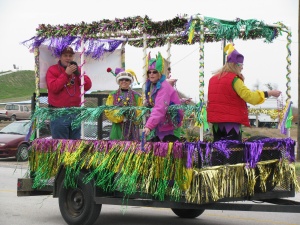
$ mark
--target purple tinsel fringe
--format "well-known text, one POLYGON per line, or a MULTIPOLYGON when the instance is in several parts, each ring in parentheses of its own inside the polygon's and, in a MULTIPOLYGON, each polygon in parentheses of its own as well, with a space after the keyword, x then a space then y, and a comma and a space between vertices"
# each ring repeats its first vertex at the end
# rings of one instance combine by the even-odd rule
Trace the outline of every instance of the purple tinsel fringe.
POLYGON ((265 139, 253 141, 254 142, 245 142, 244 155, 244 160, 247 164, 248 162, 249 167, 254 168, 259 160, 262 152, 263 147, 267 144, 271 146, 272 146, 272 150, 285 149, 285 155, 283 156, 291 162, 295 162, 295 155, 294 153, 295 141, 290 138, 283 139, 269 138, 265 138, 265 139))
MULTIPOLYGON (((20 43, 29 48, 32 53, 34 48, 38 48, 41 44, 48 46, 49 51, 51 51, 53 56, 58 57, 60 56, 63 49, 67 46, 72 46, 76 52, 80 49, 82 39, 81 37, 69 36, 55 38, 55 37, 50 38, 42 37, 37 36, 25 41, 20 43)), ((85 47, 86 51, 84 52, 85 56, 89 56, 95 59, 99 59, 107 52, 114 52, 123 41, 119 40, 101 40, 95 39, 89 38, 91 39, 84 39, 85 47)))

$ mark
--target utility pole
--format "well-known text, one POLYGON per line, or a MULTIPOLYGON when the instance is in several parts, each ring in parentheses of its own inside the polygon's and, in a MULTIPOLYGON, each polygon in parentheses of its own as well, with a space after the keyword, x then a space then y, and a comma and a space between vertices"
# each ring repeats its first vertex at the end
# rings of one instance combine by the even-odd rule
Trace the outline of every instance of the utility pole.
POLYGON ((300 128, 299 130, 300 124, 300 90, 300 47, 299 43, 300 39, 300 4, 298 1, 298 112, 297 135, 297 150, 296 148, 297 154, 297 161, 300 161, 300 128))

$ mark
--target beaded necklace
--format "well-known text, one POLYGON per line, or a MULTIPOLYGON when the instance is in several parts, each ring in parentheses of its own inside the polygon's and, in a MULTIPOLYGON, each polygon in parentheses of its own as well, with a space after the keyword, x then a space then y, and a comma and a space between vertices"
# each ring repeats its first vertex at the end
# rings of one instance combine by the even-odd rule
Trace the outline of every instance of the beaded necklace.
MULTIPOLYGON (((71 79, 70 77, 68 83, 63 86, 65 87, 67 92, 71 97, 75 95, 76 90, 75 89, 75 77, 72 75, 71 79), (71 87, 69 86, 73 86, 73 93, 70 93, 68 87, 71 87)), ((61 61, 59 61, 59 64, 57 64, 59 70, 61 74, 62 72, 60 66, 61 66, 65 69, 67 68, 61 64, 61 61)))
POLYGON ((149 91, 148 90, 147 95, 146 97, 148 105, 153 106, 154 106, 155 102, 154 103, 155 96, 153 95, 154 91, 155 93, 156 87, 155 85, 151 83, 149 91))
POLYGON ((63 86, 65 87, 67 92, 69 95, 70 96, 74 96, 76 91, 75 89, 75 85, 73 84, 68 84, 63 86), (70 93, 68 88, 69 86, 73 86, 73 93, 70 93))
POLYGON ((130 89, 126 90, 118 89, 118 90, 114 96, 114 105, 117 106, 129 106, 136 105, 134 100, 134 94, 132 90, 130 89))

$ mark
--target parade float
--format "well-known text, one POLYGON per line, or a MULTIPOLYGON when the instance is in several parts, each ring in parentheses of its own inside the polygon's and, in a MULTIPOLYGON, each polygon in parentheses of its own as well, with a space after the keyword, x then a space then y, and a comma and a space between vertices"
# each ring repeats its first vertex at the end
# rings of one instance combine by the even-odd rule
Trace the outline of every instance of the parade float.
MULTIPOLYGON (((206 126, 204 94, 204 44, 210 42, 225 42, 237 39, 248 40, 262 39, 269 44, 280 35, 286 34, 287 42, 287 77, 286 104, 281 116, 282 132, 288 133, 288 113, 290 106, 290 56, 291 30, 282 23, 266 24, 262 21, 237 19, 230 21, 197 15, 192 16, 182 15, 166 21, 152 21, 148 16, 142 17, 138 16, 112 20, 105 20, 89 23, 54 25, 41 24, 37 29, 37 35, 24 43, 34 53, 35 61, 36 91, 34 98, 34 112, 32 116, 32 128, 29 161, 29 171, 27 177, 18 179, 18 196, 51 195, 59 200, 60 211, 67 224, 93 224, 98 218, 102 205, 107 204, 158 207, 170 208, 177 216, 184 218, 194 218, 202 214, 205 209, 283 212, 300 213, 299 203, 285 199, 295 195, 299 188, 295 172, 295 141, 288 137, 283 139, 254 137, 243 142, 233 141, 210 142, 203 139, 203 130, 206 126), (194 105, 170 105, 168 111, 172 119, 175 110, 182 109, 185 113, 185 118, 193 117, 200 130, 198 140, 192 141, 185 139, 179 142, 148 142, 142 138, 141 141, 112 141, 102 139, 103 110, 118 110, 120 115, 131 111, 133 106, 119 108, 115 106, 107 106, 100 101, 89 105, 89 95, 82 90, 82 107, 51 110, 40 100, 48 94, 40 92, 41 87, 45 88, 45 69, 56 60, 58 50, 68 45, 73 46, 77 53, 77 60, 81 66, 82 75, 88 73, 94 83, 105 83, 106 87, 115 89, 114 78, 106 74, 106 67, 125 67, 125 52, 127 44, 143 50, 144 76, 145 80, 147 54, 151 48, 166 46, 168 52, 167 61, 170 62, 170 49, 172 45, 199 45, 199 102, 194 105), (98 137, 94 140, 64 140, 38 137, 38 130, 49 118, 74 112, 78 115, 73 126, 78 126, 87 121, 98 121, 98 137), (266 202, 264 206, 254 204, 255 200, 266 202)), ((138 107, 143 116, 152 109, 144 107, 138 107)), ((96 93, 91 98, 97 98, 96 93)), ((274 113, 265 111, 262 113, 274 113)))

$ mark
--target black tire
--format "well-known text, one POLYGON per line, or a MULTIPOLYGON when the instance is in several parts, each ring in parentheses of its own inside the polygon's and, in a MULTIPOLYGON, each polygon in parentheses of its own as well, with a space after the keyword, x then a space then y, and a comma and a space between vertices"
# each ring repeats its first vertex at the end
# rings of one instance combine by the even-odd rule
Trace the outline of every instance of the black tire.
POLYGON ((15 115, 13 115, 10 117, 10 121, 16 121, 17 120, 15 115))
POLYGON ((18 147, 16 157, 17 161, 22 162, 27 161, 28 159, 28 145, 24 144, 22 144, 18 147))
POLYGON ((205 210, 203 209, 181 209, 171 208, 171 209, 175 214, 181 218, 195 218, 201 215, 205 210))
POLYGON ((93 225, 99 216, 101 209, 102 205, 94 203, 94 185, 90 182, 86 184, 82 181, 84 175, 82 172, 79 176, 77 183, 77 188, 64 188, 64 182, 62 182, 60 187, 59 194, 59 206, 61 214, 67 224, 72 225, 93 225))

